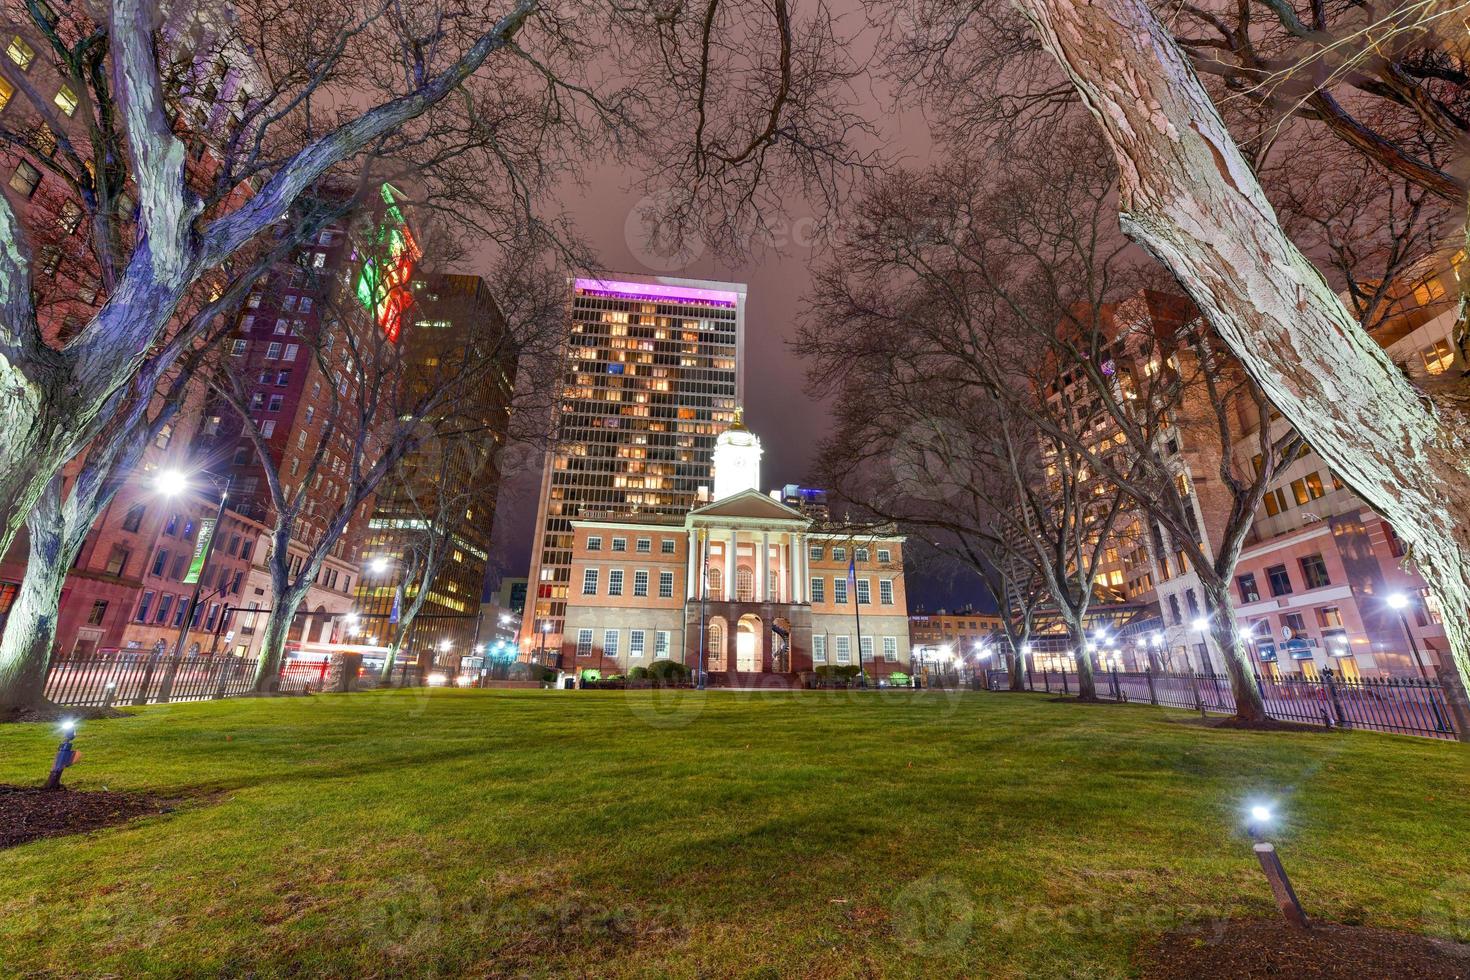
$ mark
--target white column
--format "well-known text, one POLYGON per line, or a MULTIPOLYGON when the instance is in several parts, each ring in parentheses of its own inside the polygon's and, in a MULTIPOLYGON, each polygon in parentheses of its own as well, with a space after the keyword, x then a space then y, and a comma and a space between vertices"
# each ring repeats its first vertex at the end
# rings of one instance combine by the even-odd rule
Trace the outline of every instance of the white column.
POLYGON ((736 530, 731 529, 726 540, 725 573, 722 598, 729 602, 735 598, 736 554, 736 544, 737 534, 736 530))
POLYGON ((768 594, 769 588, 769 560, 770 538, 769 531, 763 530, 761 534, 759 559, 757 563, 758 588, 755 594, 758 601, 773 601, 773 597, 768 594))
POLYGON ((810 563, 810 545, 808 536, 804 533, 801 537, 801 562, 803 589, 807 602, 811 602, 810 587, 811 572, 810 563))
POLYGON ((809 589, 808 554, 806 536, 803 532, 793 536, 795 553, 793 560, 794 572, 797 584, 797 593, 800 597, 798 601, 805 603, 810 601, 809 589))
POLYGON ((702 562, 700 562, 698 532, 691 528, 688 532, 688 552, 686 583, 686 600, 698 599, 700 586, 699 581, 702 562))

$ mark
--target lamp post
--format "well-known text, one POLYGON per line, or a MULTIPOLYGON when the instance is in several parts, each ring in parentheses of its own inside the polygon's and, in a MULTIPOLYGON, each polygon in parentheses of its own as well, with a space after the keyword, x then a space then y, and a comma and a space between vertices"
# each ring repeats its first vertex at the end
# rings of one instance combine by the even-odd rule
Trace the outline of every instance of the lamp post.
POLYGON ((1410 604, 1408 597, 1402 593, 1394 593, 1387 597, 1388 605, 1396 611, 1404 633, 1409 643, 1422 680, 1428 684, 1427 671, 1421 656, 1419 648, 1406 619, 1405 610, 1410 604))
POLYGON ((1194 629, 1200 633, 1202 642, 1202 664, 1205 674, 1213 676, 1213 666, 1209 654, 1209 617, 1199 617, 1194 620, 1193 625, 1194 629))
POLYGON ((1292 925, 1301 929, 1310 929, 1310 922, 1296 894, 1289 878, 1272 843, 1266 840, 1266 832, 1275 818, 1271 808, 1263 803, 1250 806, 1247 818, 1247 829, 1254 841, 1253 851, 1273 893, 1274 898, 1284 918, 1292 925))
POLYGON ((698 651, 696 688, 700 690, 706 689, 707 645, 707 634, 706 623, 708 592, 708 568, 707 529, 701 527, 696 534, 700 551, 699 560, 700 619, 698 639, 698 651))
MULTIPOLYGON (((166 703, 169 699, 176 672, 184 653, 184 646, 201 594, 208 564, 227 503, 233 477, 229 476, 222 483, 209 476, 208 481, 217 488, 220 494, 213 522, 207 530, 201 523, 196 540, 197 568, 191 565, 188 575, 195 576, 194 587, 179 628, 172 660, 166 669, 160 684, 158 700, 166 703)), ((155 482, 160 492, 167 496, 176 496, 188 490, 188 478, 178 471, 171 470, 160 473, 155 482)))
POLYGON ((551 629, 551 622, 543 620, 538 630, 538 653, 537 658, 538 664, 545 666, 545 643, 546 637, 551 629))

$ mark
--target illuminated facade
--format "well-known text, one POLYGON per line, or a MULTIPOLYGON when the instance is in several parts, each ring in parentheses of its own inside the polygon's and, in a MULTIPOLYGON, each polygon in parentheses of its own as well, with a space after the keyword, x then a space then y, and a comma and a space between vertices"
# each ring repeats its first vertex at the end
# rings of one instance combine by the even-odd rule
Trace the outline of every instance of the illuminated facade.
POLYGON ((712 486, 715 439, 732 424, 742 393, 746 288, 743 284, 612 274, 605 279, 578 278, 569 283, 570 332, 563 354, 562 396, 555 412, 552 448, 548 451, 541 488, 527 607, 521 631, 522 654, 534 658, 538 650, 557 650, 561 644, 572 565, 574 519, 613 514, 684 516, 712 486))

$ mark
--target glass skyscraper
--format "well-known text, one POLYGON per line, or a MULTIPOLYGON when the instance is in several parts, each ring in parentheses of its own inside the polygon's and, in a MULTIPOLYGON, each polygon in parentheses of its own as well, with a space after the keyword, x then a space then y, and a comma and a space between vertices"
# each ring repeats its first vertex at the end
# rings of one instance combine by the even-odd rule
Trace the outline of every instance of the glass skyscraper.
POLYGON ((540 494, 527 604, 521 632, 522 655, 547 663, 559 647, 571 572, 572 518, 608 514, 684 514, 713 483, 712 458, 716 437, 730 426, 743 396, 745 284, 609 273, 608 277, 570 280, 569 331, 563 354, 562 388, 553 423, 554 440, 547 453, 540 494))

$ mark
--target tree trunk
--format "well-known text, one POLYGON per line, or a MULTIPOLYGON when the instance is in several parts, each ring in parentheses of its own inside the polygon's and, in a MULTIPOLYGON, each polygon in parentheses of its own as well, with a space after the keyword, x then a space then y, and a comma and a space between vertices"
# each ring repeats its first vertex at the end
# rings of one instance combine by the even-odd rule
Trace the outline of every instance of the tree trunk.
POLYGON ((1074 645, 1074 657, 1078 672, 1078 701, 1098 701, 1091 653, 1088 649, 1088 640, 1081 616, 1073 618, 1070 614, 1064 612, 1069 635, 1074 645))
POLYGON ((26 570, 0 640, 0 716, 45 705, 44 687, 56 636, 57 618, 62 592, 73 555, 66 553, 57 480, 42 492, 28 521, 29 547, 26 570))
POLYGON ((1235 718, 1247 722, 1263 722, 1267 717, 1260 690, 1254 676, 1255 666, 1248 648, 1241 640, 1227 585, 1206 582, 1201 574, 1201 585, 1210 627, 1209 633, 1223 659, 1225 671, 1229 677, 1236 706, 1235 718))
POLYGON ((272 693, 279 689, 279 681, 288 634, 296 614, 305 598, 307 590, 306 585, 295 588, 277 590, 271 612, 265 626, 260 655, 257 665, 254 688, 258 693, 272 693))
POLYGON ((1409 542, 1417 566, 1437 591, 1445 610, 1452 650, 1462 675, 1470 679, 1470 626, 1465 619, 1470 590, 1470 453, 1454 419, 1444 420, 1428 406, 1285 234, 1253 173, 1183 54, 1142 0, 1013 0, 1069 75, 1112 147, 1119 167, 1123 228, 1171 271, 1247 371, 1313 448, 1409 542))

